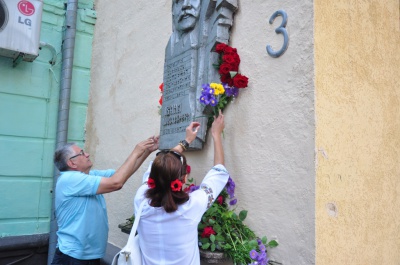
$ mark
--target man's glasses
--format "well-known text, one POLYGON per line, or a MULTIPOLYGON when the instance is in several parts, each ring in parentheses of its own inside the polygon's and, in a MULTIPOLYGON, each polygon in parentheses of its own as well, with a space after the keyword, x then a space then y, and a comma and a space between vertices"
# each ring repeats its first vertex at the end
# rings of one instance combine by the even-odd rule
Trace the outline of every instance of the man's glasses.
POLYGON ((68 159, 72 159, 79 156, 84 156, 85 154, 84 150, 82 149, 78 154, 71 157, 68 159))
POLYGON ((175 151, 171 150, 165 150, 161 151, 157 153, 156 152, 156 156, 157 156, 162 153, 162 154, 166 154, 170 153, 174 155, 176 157, 181 161, 182 165, 185 163, 186 165, 186 161, 184 161, 184 159, 182 155, 175 151))

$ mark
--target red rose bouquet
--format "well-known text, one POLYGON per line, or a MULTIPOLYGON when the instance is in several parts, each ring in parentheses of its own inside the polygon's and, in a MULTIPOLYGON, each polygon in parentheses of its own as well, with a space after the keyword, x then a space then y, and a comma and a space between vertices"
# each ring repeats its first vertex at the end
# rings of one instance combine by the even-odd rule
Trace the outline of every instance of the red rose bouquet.
POLYGON ((213 117, 218 115, 219 111, 224 109, 239 93, 239 89, 247 88, 248 84, 248 77, 239 73, 240 57, 237 52, 237 49, 231 47, 224 43, 216 44, 215 52, 219 54, 218 63, 213 65, 217 69, 220 76, 220 83, 202 84, 202 92, 199 101, 206 106, 204 113, 209 115, 208 123, 208 127, 210 127, 213 121, 213 117))

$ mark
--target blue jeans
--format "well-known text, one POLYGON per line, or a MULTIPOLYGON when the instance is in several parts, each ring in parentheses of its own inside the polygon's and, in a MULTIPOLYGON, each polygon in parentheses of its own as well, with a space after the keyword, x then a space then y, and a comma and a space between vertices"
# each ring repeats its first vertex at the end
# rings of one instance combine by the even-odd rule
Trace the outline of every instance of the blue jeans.
POLYGON ((100 265, 100 259, 84 260, 79 260, 64 254, 57 248, 52 262, 51 265, 100 265))

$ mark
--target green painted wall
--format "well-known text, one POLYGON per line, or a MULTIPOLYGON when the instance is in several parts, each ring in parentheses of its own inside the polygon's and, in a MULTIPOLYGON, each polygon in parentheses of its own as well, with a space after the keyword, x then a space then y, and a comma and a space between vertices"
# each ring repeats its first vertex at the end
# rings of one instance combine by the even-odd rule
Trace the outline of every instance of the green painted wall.
MULTIPOLYGON (((61 48, 65 17, 65 8, 64 1, 45 0, 44 5, 40 40, 54 46, 57 52, 57 62, 53 67, 48 63, 53 56, 48 48, 42 48, 36 60, 31 63, 22 61, 16 67, 12 67, 12 59, 0 57, 0 237, 46 233, 49 232, 53 170, 52 156, 55 148, 55 143, 61 71, 61 48)), ((96 15, 93 9, 93 1, 80 1, 78 13, 77 31, 71 97, 71 104, 68 140, 83 143, 85 136, 85 127, 90 81, 90 75, 92 40, 96 15)))

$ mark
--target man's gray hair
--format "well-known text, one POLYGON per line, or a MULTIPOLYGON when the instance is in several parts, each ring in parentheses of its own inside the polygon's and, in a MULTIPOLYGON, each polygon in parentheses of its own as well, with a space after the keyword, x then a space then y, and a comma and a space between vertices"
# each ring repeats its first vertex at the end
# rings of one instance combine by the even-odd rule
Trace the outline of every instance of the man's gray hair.
POLYGON ((74 152, 72 148, 73 145, 76 145, 76 143, 72 142, 73 143, 68 143, 56 149, 54 156, 54 163, 56 167, 57 167, 59 171, 68 171, 69 169, 67 162, 72 155, 73 157, 74 152))

